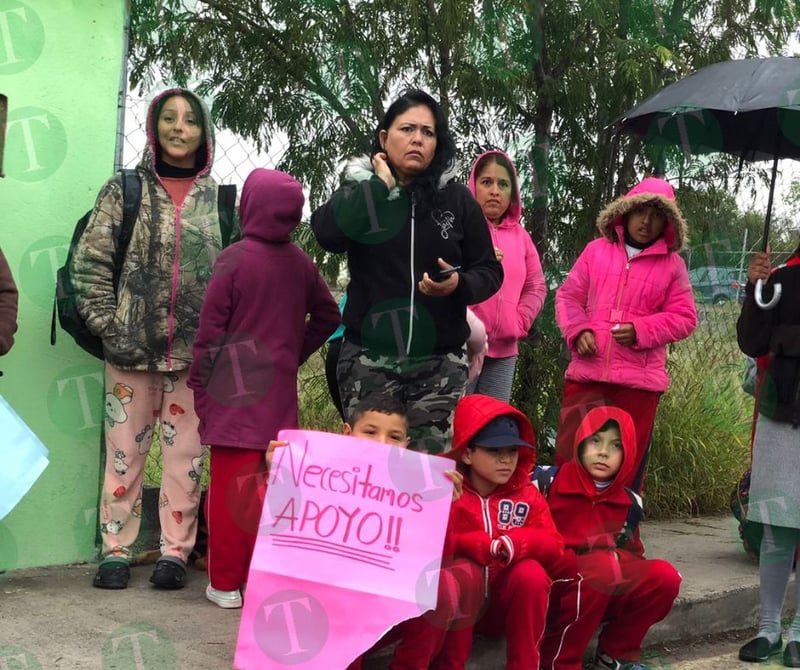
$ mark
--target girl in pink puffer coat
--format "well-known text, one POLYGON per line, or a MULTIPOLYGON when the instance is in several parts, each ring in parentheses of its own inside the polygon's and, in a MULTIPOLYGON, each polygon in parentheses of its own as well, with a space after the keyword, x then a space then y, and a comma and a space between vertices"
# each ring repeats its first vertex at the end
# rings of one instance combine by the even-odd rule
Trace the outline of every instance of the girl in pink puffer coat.
POLYGON ((686 265, 677 252, 688 242, 688 227, 678 206, 671 185, 661 178, 649 177, 602 210, 597 219, 597 228, 603 236, 587 244, 556 295, 556 320, 569 348, 571 359, 565 375, 565 385, 556 446, 556 463, 568 460, 576 428, 585 414, 595 406, 610 405, 622 408, 632 416, 637 429, 637 488, 641 488, 643 469, 659 400, 669 383, 666 367, 666 345, 688 337, 697 326, 697 314, 686 265))

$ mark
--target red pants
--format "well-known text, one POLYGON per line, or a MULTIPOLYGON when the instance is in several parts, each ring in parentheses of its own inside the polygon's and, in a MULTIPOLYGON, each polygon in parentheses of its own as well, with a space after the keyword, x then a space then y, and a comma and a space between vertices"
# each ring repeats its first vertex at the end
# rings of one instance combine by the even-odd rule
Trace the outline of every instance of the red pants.
MULTIPOLYGON (((539 646, 544 631, 551 581, 540 564, 533 560, 522 560, 501 571, 491 584, 487 609, 475 627, 475 631, 493 636, 506 636, 507 644, 506 670, 540 670, 539 646)), ((463 670, 472 650, 473 629, 467 626, 448 631, 442 650, 431 667, 436 670, 463 670)))
POLYGON ((541 667, 545 670, 581 670, 583 656, 596 630, 605 622, 598 643, 598 650, 616 659, 630 661, 639 660, 643 640, 649 629, 669 613, 678 594, 681 580, 680 575, 672 565, 662 560, 647 560, 624 551, 616 552, 599 550, 577 557, 571 552, 566 552, 563 570, 554 578, 546 632, 541 645, 541 667))
POLYGON ((614 406, 624 410, 632 417, 637 436, 635 473, 637 472, 642 461, 647 455, 661 393, 600 382, 589 382, 581 383, 565 380, 563 398, 556 441, 556 454, 555 463, 559 465, 570 461, 573 457, 575 446, 574 442, 577 429, 588 411, 599 406, 614 406))
MULTIPOLYGON (((438 655, 450 631, 467 631, 471 642, 473 626, 483 602, 483 591, 484 573, 481 567, 465 559, 456 559, 440 570, 437 603, 436 608, 419 617, 401 623, 386 634, 369 652, 382 648, 398 640, 389 669, 394 670, 426 670, 430 667, 450 667, 430 664, 438 655)), ((362 657, 349 665, 347 670, 362 670, 362 657)))
POLYGON ((210 480, 206 500, 206 516, 208 528, 207 570, 212 587, 219 590, 232 591, 240 589, 246 580, 250 561, 255 544, 266 487, 266 468, 263 450, 211 446, 210 451, 210 480))

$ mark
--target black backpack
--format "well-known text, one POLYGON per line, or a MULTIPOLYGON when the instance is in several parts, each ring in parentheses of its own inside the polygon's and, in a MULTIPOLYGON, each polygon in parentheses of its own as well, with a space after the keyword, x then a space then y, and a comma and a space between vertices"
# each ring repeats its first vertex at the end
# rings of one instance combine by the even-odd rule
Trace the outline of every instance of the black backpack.
MULTIPOLYGON (((88 353, 101 360, 104 358, 102 340, 90 332, 77 307, 76 292, 72 283, 70 272, 74 252, 85 229, 93 210, 89 210, 76 223, 64 265, 57 270, 50 339, 51 345, 56 345, 56 316, 61 328, 71 335, 77 344, 88 353)), ((113 285, 116 292, 123 263, 141 203, 142 189, 140 177, 136 169, 121 169, 120 173, 122 177, 123 215, 114 261, 113 285)), ((232 240, 236 194, 236 185, 220 185, 218 196, 218 212, 223 247, 227 246, 232 240)))
MULTIPOLYGON (((642 498, 631 488, 623 487, 631 502, 627 516, 622 529, 615 538, 617 547, 622 548, 635 534, 644 515, 642 498)), ((530 476, 531 481, 545 498, 547 498, 553 481, 561 467, 556 465, 549 466, 536 465, 530 476)), ((643 474, 644 466, 638 471, 643 474)))

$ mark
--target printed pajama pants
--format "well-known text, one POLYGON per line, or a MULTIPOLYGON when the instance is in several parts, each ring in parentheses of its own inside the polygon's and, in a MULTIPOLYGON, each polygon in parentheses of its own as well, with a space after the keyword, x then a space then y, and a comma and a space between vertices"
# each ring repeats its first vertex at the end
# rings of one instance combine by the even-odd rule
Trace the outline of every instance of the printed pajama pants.
POLYGON ((157 424, 160 428, 162 472, 159 496, 160 542, 162 555, 174 556, 185 562, 195 543, 203 458, 192 392, 186 385, 189 370, 170 372, 124 371, 105 363, 105 430, 106 462, 99 514, 103 556, 116 555, 130 558, 133 545, 139 533, 142 513, 142 488, 145 465, 157 424))

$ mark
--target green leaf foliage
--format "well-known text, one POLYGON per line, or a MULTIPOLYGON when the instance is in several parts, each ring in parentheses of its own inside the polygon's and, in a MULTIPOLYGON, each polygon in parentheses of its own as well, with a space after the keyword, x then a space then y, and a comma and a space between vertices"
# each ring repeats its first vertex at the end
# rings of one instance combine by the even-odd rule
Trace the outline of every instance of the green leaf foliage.
MULTIPOLYGON (((797 35, 800 11, 794 0, 388 0, 130 0, 131 82, 147 92, 160 80, 188 84, 212 98, 214 121, 266 148, 284 136, 288 147, 278 167, 295 175, 309 188, 312 208, 326 199, 338 183, 343 158, 368 151, 373 132, 386 106, 403 87, 428 89, 446 110, 460 151, 463 180, 477 152, 493 146, 507 150, 518 165, 524 202, 524 224, 531 233, 547 270, 568 268, 595 232, 594 221, 602 206, 646 175, 660 169, 676 182, 697 242, 717 254, 721 245, 735 251, 745 230, 754 244, 760 213, 741 213, 733 197, 738 166, 728 156, 693 157, 671 148, 648 147, 640 137, 615 136, 613 124, 621 115, 667 85, 708 64, 733 58, 783 53, 790 38, 797 35)), ((742 430, 725 426, 729 397, 706 384, 707 363, 684 368, 675 357, 672 388, 662 402, 650 475, 650 512, 663 515, 718 509, 742 457, 742 430), (722 456, 705 469, 708 454, 716 449, 722 456)), ((537 335, 522 345, 514 401, 532 417, 544 454, 557 424, 564 368, 563 345, 552 319, 552 290, 546 312, 537 324, 537 335)), ((332 420, 316 375, 306 384, 315 391, 304 408, 304 422, 329 426, 332 420)), ((339 261, 317 248, 307 227, 300 227, 295 236, 332 278, 338 274, 339 261)), ((746 167, 739 187, 752 190, 767 178, 763 166, 746 167)), ((779 239, 791 237, 789 222, 776 221, 779 239)))

